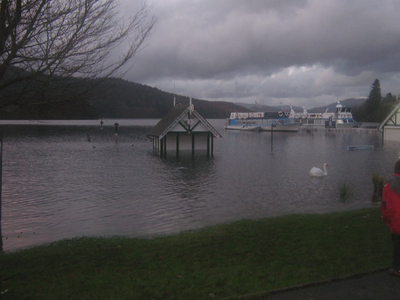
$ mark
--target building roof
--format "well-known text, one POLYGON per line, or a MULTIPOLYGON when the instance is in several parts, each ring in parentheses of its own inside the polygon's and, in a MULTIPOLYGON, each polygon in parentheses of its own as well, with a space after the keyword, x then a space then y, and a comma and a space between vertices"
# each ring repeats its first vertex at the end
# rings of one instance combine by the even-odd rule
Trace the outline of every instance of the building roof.
POLYGON ((197 111, 193 109, 193 106, 189 106, 181 104, 174 106, 172 110, 154 126, 148 134, 148 136, 153 137, 157 137, 155 138, 161 139, 180 121, 191 111, 207 129, 216 137, 221 137, 221 135, 213 128, 209 122, 200 115, 197 111))
POLYGON ((400 101, 388 115, 380 125, 378 128, 378 131, 382 131, 383 128, 393 116, 399 109, 400 107, 400 101))

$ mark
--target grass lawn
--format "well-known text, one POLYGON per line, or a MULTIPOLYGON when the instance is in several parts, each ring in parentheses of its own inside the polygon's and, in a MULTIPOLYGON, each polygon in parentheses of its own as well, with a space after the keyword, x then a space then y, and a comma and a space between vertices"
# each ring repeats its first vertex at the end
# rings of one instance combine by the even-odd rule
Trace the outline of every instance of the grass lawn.
POLYGON ((390 265, 392 252, 390 233, 381 219, 379 207, 354 211, 319 215, 294 215, 256 220, 245 220, 182 233, 177 235, 159 237, 148 239, 124 238, 105 238, 89 237, 58 241, 52 244, 19 251, 0 254, 0 294, 0 299, 183 299, 214 299, 229 298, 249 294, 366 271, 390 265))

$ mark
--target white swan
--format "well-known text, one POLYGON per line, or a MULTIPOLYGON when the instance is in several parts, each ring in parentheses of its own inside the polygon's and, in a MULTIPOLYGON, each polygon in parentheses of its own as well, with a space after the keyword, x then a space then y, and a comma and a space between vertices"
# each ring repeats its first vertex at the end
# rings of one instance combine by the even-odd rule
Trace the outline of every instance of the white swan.
POLYGON ((329 175, 328 174, 326 167, 328 167, 328 164, 326 163, 324 163, 323 166, 324 171, 321 170, 321 169, 314 167, 310 170, 309 174, 311 175, 309 176, 317 176, 317 177, 329 175))

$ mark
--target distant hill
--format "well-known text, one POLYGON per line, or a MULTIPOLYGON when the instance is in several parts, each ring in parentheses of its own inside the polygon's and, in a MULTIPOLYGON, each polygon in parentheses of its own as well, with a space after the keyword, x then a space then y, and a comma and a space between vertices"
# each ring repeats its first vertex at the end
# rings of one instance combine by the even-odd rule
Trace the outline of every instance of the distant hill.
MULTIPOLYGON (((111 78, 106 80, 94 90, 89 104, 95 108, 97 116, 109 118, 161 118, 167 114, 173 106, 174 97, 177 104, 189 104, 189 97, 179 95, 175 95, 149 86, 114 78, 111 78)), ((228 118, 231 111, 247 111, 247 109, 231 102, 207 101, 193 98, 192 102, 198 112, 205 118, 228 118)))
MULTIPOLYGON (((368 98, 348 98, 350 99, 340 100, 339 100, 342 105, 348 107, 353 107, 358 106, 364 104, 367 99, 368 98)), ((310 113, 320 113, 325 112, 328 107, 336 107, 337 103, 338 102, 335 102, 328 105, 322 107, 318 107, 307 110, 310 113)))
MULTIPOLYGON (((167 114, 173 106, 174 96, 177 103, 189 104, 189 97, 182 96, 162 91, 156 88, 116 78, 109 78, 96 81, 92 80, 90 81, 73 78, 74 88, 66 92, 64 91, 49 93, 46 97, 46 101, 39 99, 31 105, 25 106, 12 106, 0 111, 0 119, 96 119, 104 117, 107 118, 161 118, 167 114), (87 86, 92 86, 89 92, 84 94, 78 92, 85 90, 87 86)), ((231 111, 247 111, 247 109, 230 102, 225 102, 209 101, 197 99, 191 99, 196 109, 204 118, 228 118, 231 111)), ((7 97, 0 93, 0 97, 7 97)), ((63 84, 60 79, 59 84, 63 84)))
MULTIPOLYGON (((253 104, 239 103, 235 103, 252 111, 290 111, 290 106, 288 105, 271 106, 267 105, 262 105, 258 104, 258 105, 253 104)), ((296 113, 297 112, 303 111, 303 107, 296 106, 292 106, 296 113)))
POLYGON ((276 106, 272 106, 264 105, 257 104, 257 105, 253 103, 254 104, 242 103, 235 103, 238 105, 242 107, 244 107, 250 110, 251 111, 277 111, 281 110, 280 107, 276 106))
MULTIPOLYGON (((117 118, 162 118, 171 110, 175 96, 176 103, 189 104, 189 97, 168 93, 153 87, 116 78, 110 78, 97 80, 69 79, 58 79, 57 83, 52 85, 53 91, 34 100, 31 106, 13 106, 0 111, 0 119, 80 119, 117 118), (73 83, 74 88, 61 89, 63 82, 73 83), (92 86, 89 93, 83 94, 87 86, 92 86), (43 97, 47 101, 42 101, 43 97)), ((231 111, 289 111, 290 106, 272 106, 238 103, 218 101, 209 101, 193 98, 192 102, 199 113, 206 118, 228 118, 231 111)), ((347 99, 340 102, 345 106, 353 106, 363 104, 367 99, 347 99)), ((310 109, 309 112, 323 112, 328 107, 337 105, 333 103, 327 106, 310 109)), ((296 112, 303 112, 303 107, 293 107, 296 112)), ((0 93, 0 97, 7 98, 7 95, 0 93)))

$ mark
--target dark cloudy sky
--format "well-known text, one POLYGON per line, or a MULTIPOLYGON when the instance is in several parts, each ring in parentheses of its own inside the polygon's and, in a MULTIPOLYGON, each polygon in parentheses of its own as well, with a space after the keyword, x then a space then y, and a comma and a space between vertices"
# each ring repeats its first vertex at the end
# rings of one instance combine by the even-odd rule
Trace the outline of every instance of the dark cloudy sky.
MULTIPOLYGON (((123 77, 128 80, 145 84, 170 92, 202 99, 235 102, 258 103, 267 105, 292 104, 310 108, 352 97, 367 97, 374 79, 379 78, 383 95, 400 93, 400 0, 205 0, 154 0, 153 12, 157 19, 153 34, 146 48, 135 56, 135 66, 123 77)), ((129 0, 120 0, 125 11, 130 11, 141 1, 129 0)))

